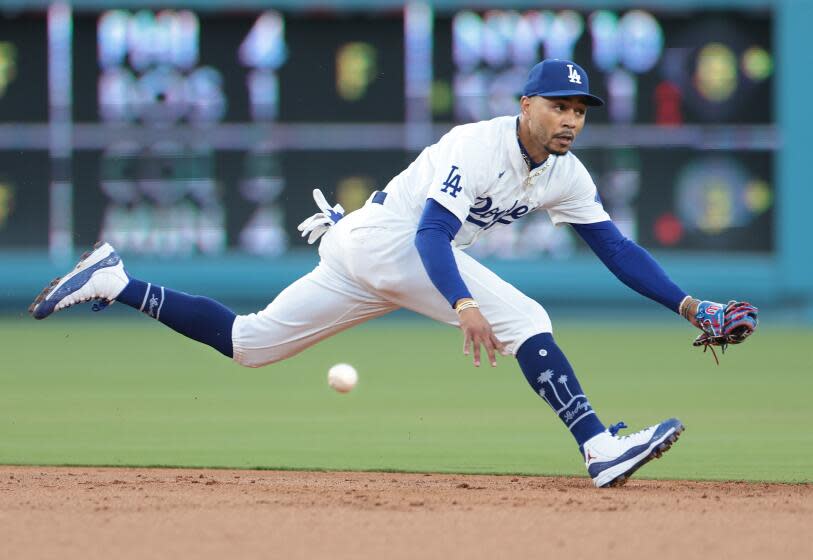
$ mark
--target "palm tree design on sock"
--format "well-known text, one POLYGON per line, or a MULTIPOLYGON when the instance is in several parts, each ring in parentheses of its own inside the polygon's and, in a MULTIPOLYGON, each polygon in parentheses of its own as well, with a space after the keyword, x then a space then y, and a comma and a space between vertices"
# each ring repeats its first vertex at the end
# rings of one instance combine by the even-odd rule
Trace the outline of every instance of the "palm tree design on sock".
POLYGON ((562 400, 556 390, 553 378, 555 372, 551 369, 547 369, 538 376, 537 380, 542 386, 539 391, 540 395, 547 401, 550 406, 556 410, 566 403, 562 400), (545 396, 546 394, 544 387, 544 383, 549 383, 555 397, 560 404, 557 407, 550 399, 545 396))
POLYGON ((556 380, 564 387, 568 394, 571 400, 573 399, 573 395, 566 383, 567 383, 568 379, 568 375, 563 374, 556 380))
POLYGON ((548 382, 552 379, 554 371, 550 369, 549 369, 540 374, 537 380, 540 384, 545 384, 543 383, 548 382))
POLYGON ((553 371, 549 369, 540 374, 537 380, 541 385, 538 391, 539 396, 545 400, 551 406, 553 406, 549 399, 547 397, 547 393, 544 387, 544 383, 549 382, 553 375, 553 371))

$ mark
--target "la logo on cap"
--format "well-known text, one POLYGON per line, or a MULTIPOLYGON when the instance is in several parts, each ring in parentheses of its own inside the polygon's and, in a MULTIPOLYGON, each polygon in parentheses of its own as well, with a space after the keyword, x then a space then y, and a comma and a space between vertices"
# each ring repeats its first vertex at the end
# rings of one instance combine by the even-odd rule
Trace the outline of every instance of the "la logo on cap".
POLYGON ((572 83, 581 84, 581 77, 577 70, 573 66, 572 64, 567 64, 568 70, 569 70, 568 75, 568 80, 572 83))

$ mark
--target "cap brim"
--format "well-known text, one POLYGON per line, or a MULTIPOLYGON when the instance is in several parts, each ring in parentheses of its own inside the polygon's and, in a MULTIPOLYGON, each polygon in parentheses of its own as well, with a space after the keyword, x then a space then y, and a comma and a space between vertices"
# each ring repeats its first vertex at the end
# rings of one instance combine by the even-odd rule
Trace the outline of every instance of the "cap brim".
POLYGON ((534 93, 525 95, 529 97, 534 96, 540 96, 548 98, 569 97, 579 97, 584 99, 586 105, 591 106, 602 106, 605 104, 604 100, 597 96, 585 93, 579 90, 559 90, 555 91, 534 93))

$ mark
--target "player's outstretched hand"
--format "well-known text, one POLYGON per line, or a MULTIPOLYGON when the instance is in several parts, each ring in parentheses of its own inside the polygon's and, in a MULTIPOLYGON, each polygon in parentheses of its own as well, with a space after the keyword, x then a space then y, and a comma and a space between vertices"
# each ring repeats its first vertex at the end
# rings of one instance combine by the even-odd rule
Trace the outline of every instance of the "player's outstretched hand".
POLYGON ((715 346, 720 347, 724 352, 729 344, 740 344, 755 331, 758 325, 758 309, 748 302, 731 300, 725 305, 717 302, 693 300, 688 304, 685 315, 693 324, 703 331, 693 342, 693 346, 702 346, 706 349, 715 346))
POLYGON ((306 219, 296 227, 301 233, 301 237, 307 237, 308 244, 313 244, 332 226, 344 217, 344 208, 338 203, 331 207, 319 188, 313 190, 313 198, 320 210, 321 211, 306 219))
POLYGON ((464 334, 464 354, 469 355, 473 348, 474 360, 474 365, 479 368, 481 360, 481 345, 485 348, 489 361, 492 367, 496 367, 496 352, 504 353, 504 345, 495 336, 489 323, 481 313, 478 308, 471 308, 460 311, 460 327, 464 334))

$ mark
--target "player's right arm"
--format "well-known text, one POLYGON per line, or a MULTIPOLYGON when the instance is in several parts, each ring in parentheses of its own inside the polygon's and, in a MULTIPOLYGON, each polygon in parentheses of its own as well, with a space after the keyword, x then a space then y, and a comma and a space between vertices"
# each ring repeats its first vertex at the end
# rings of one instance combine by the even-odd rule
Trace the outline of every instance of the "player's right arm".
POLYGON ((480 365, 481 344, 485 349, 491 365, 496 366, 495 351, 503 351, 503 345, 495 336, 490 325, 481 312, 461 276, 452 251, 451 243, 463 223, 459 219, 431 197, 427 201, 416 233, 415 244, 426 271, 432 283, 458 313, 460 325, 464 335, 464 354, 469 355, 473 350, 475 367, 480 365))
POLYGON ((481 344, 485 349, 491 365, 496 366, 495 351, 502 351, 503 347, 494 334, 490 325, 481 312, 461 276, 455 260, 451 245, 477 196, 477 187, 484 175, 482 167, 489 158, 483 140, 470 134, 445 138, 436 145, 432 160, 434 167, 433 179, 427 194, 427 200, 416 233, 415 244, 427 273, 432 283, 458 313, 460 325, 464 335, 464 355, 473 352, 475 367, 480 365, 481 344))

